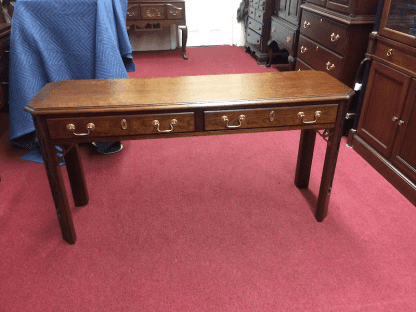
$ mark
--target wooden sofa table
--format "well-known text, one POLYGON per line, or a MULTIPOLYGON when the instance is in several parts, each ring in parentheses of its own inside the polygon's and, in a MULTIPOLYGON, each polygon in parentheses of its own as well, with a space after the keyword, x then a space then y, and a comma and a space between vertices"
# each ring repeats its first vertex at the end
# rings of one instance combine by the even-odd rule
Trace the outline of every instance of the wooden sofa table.
POLYGON ((161 138, 301 129, 301 134, 295 178, 295 185, 299 188, 308 188, 312 158, 317 130, 324 129, 323 136, 328 141, 315 215, 317 221, 325 219, 347 106, 354 92, 334 78, 324 72, 312 71, 296 72, 218 75, 210 76, 192 76, 138 79, 84 80, 60 81, 47 84, 25 108, 33 117, 37 134, 63 237, 70 244, 75 244, 76 236, 57 153, 56 146, 62 147, 75 206, 87 205, 89 199, 78 147, 79 143, 90 142, 161 138))

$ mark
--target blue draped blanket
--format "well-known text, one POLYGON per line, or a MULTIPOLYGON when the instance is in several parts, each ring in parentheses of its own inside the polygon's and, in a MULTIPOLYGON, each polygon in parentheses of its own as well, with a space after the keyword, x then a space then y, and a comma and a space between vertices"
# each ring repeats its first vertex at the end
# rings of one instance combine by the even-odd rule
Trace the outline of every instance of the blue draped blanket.
POLYGON ((107 79, 128 78, 127 72, 134 71, 135 67, 132 58, 132 51, 126 28, 127 0, 17 0, 15 6, 11 30, 9 91, 10 131, 10 140, 12 144, 18 147, 30 150, 38 150, 32 118, 30 114, 24 111, 24 107, 47 83, 62 80, 87 79, 107 79))

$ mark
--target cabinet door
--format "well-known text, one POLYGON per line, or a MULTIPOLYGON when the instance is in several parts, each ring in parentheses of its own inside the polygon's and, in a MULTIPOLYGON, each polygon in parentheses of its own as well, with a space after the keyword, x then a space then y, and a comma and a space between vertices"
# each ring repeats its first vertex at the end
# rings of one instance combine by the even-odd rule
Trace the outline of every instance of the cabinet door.
POLYGON ((399 120, 397 121, 399 125, 399 131, 393 150, 393 157, 392 162, 410 179, 416 184, 416 80, 413 79, 408 93, 405 107, 399 120))
POLYGON ((357 130, 361 137, 376 150, 386 158, 390 158, 394 140, 397 131, 398 125, 396 118, 399 117, 405 102, 407 91, 411 80, 410 76, 405 75, 389 67, 383 65, 373 60, 370 72, 364 98, 360 119, 357 130))
POLYGON ((297 25, 299 24, 300 14, 300 7, 301 1, 299 0, 287 0, 286 9, 286 20, 291 23, 295 25, 297 25))
POLYGON ((416 25, 415 21, 416 11, 416 4, 415 0, 385 0, 383 7, 383 10, 380 22, 379 34, 385 37, 416 47, 416 25))

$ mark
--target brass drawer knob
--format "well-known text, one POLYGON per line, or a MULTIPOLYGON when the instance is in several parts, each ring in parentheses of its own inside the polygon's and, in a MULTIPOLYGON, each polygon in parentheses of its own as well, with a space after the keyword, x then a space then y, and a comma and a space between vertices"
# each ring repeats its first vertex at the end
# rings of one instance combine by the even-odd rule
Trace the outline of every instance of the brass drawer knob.
POLYGON ((226 124, 224 125, 228 128, 237 128, 241 127, 242 123, 242 121, 244 121, 246 117, 244 116, 246 115, 240 115, 238 119, 239 123, 239 124, 235 126, 231 126, 228 124, 229 120, 227 116, 226 117, 225 115, 221 117, 222 122, 226 124))
POLYGON ((335 64, 332 64, 328 61, 326 64, 326 69, 329 71, 334 69, 335 68, 335 64))
POLYGON ((305 118, 305 113, 303 112, 299 112, 297 115, 298 118, 302 120, 303 123, 308 124, 315 123, 317 120, 321 115, 321 111, 316 111, 314 115, 314 120, 312 121, 305 121, 304 116, 305 118))
POLYGON ((301 53, 305 53, 308 49, 306 47, 302 46, 301 47, 300 49, 301 53))
POLYGON ((75 133, 75 130, 76 128, 74 124, 68 124, 66 127, 67 130, 73 132, 74 135, 79 136, 85 136, 90 134, 90 130, 91 131, 95 129, 95 125, 92 123, 88 123, 86 127, 87 131, 87 133, 75 133))
POLYGON ((389 49, 386 54, 389 58, 392 54, 393 50, 394 49, 389 49))
POLYGON ((161 133, 168 133, 173 131, 173 126, 178 124, 178 121, 176 119, 172 119, 170 122, 170 129, 166 130, 160 130, 160 124, 159 120, 153 120, 152 124, 153 124, 154 127, 156 127, 157 131, 161 133))
POLYGON ((311 23, 310 25, 310 22, 304 21, 303 27, 306 28, 310 27, 311 23))
POLYGON ((340 35, 339 34, 335 35, 335 33, 332 33, 331 36, 331 41, 335 42, 336 41, 340 38, 340 35))

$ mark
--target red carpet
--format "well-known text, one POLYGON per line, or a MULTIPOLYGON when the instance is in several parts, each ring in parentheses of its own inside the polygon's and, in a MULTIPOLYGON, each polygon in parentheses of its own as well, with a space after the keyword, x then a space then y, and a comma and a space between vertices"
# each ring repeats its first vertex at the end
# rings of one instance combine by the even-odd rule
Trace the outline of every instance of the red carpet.
MULTIPOLYGON (((317 196, 325 146, 324 141, 318 136, 312 170, 310 191, 299 191, 293 184, 299 132, 282 132, 134 141, 124 142, 125 149, 120 153, 107 156, 98 155, 90 146, 81 146, 90 197, 90 205, 72 209, 78 240, 72 247, 62 240, 46 176, 43 165, 18 159, 25 152, 12 148, 7 141, 7 134, 0 139, 0 311, 239 311, 416 311, 416 209, 354 151, 342 143, 332 193, 328 216, 322 224, 315 221, 310 200, 317 196)), ((170 66, 182 74, 180 65, 187 74, 200 74, 199 69, 204 66, 204 73, 220 73, 217 67, 230 61, 237 66, 243 62, 248 69, 265 70, 238 47, 188 48, 189 61, 175 56, 178 65, 172 66, 172 58, 137 56, 136 62, 137 70, 154 74, 170 74, 161 70, 170 66), (207 50, 209 55, 221 55, 223 50, 227 58, 208 62, 202 57, 207 50), (187 67, 192 61, 196 62, 193 70, 187 67)))

